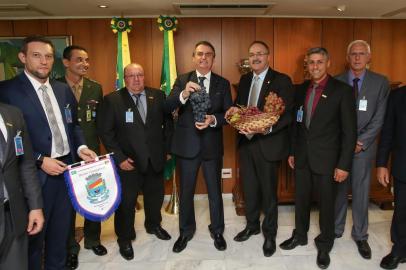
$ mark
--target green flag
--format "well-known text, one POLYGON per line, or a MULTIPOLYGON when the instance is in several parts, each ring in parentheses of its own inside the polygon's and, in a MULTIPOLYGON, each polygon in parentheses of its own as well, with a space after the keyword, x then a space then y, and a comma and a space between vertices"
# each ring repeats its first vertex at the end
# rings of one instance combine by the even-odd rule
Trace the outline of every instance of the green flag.
MULTIPOLYGON (((176 31, 176 26, 178 22, 175 17, 162 16, 162 14, 158 19, 159 29, 163 32, 164 36, 163 53, 162 61, 161 80, 161 90, 163 90, 167 96, 170 94, 173 85, 177 76, 176 68, 175 55, 174 43, 173 36, 173 31, 176 31)), ((166 163, 164 171, 164 176, 166 180, 171 179, 176 166, 175 156, 170 158, 166 163)))

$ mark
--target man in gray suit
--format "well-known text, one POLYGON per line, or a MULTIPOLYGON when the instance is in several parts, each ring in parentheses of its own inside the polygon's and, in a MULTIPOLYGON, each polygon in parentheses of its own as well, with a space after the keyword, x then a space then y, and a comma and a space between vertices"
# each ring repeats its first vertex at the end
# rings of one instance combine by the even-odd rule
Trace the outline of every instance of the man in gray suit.
POLYGON ((24 270, 28 269, 28 235, 34 235, 41 231, 44 223, 44 219, 42 209, 43 205, 40 182, 38 178, 30 142, 28 134, 22 114, 17 108, 0 103, 0 215, 0 269, 13 269, 24 270))
POLYGON ((352 215, 353 219, 352 236, 357 245, 359 253, 364 259, 371 259, 371 250, 367 241, 368 237, 368 212, 371 171, 376 152, 376 137, 383 124, 389 88, 388 80, 383 76, 367 69, 367 65, 370 61, 371 57, 371 53, 369 44, 362 40, 355 40, 348 45, 347 52, 347 59, 349 66, 349 70, 337 76, 336 78, 347 83, 353 87, 356 99, 357 121, 357 143, 355 148, 351 174, 349 180, 339 184, 336 202, 335 213, 336 217, 335 224, 335 233, 337 238, 341 237, 344 231, 348 204, 347 195, 350 188, 352 189, 352 215))

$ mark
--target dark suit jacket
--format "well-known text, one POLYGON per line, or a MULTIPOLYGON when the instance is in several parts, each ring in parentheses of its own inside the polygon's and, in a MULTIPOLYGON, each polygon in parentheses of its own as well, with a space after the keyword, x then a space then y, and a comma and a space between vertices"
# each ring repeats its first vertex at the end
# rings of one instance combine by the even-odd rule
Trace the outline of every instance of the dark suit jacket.
MULTIPOLYGON (((287 75, 278 72, 269 68, 267 73, 264 79, 258 100, 257 107, 261 110, 263 110, 265 103, 265 97, 272 91, 282 98, 286 106, 285 112, 281 116, 279 120, 272 128, 272 132, 266 135, 259 134, 255 135, 253 139, 258 139, 261 146, 261 150, 262 154, 267 161, 276 161, 281 160, 287 157, 289 152, 289 130, 292 120, 292 113, 294 96, 294 92, 291 80, 287 75)), ((251 85, 254 73, 250 72, 241 76, 238 89, 237 97, 235 101, 235 105, 242 105, 247 106, 251 85)), ((238 140, 239 145, 250 142, 245 136, 240 134, 238 140)))
POLYGON ((167 110, 172 111, 178 108, 178 118, 172 141, 171 149, 171 153, 184 158, 194 158, 200 153, 203 159, 215 159, 223 157, 223 141, 222 128, 226 123, 224 116, 225 113, 232 103, 229 81, 218 75, 212 72, 211 74, 209 94, 211 103, 211 108, 207 114, 215 116, 217 121, 216 127, 209 127, 203 130, 199 130, 195 127, 195 123, 193 115, 192 107, 188 99, 184 105, 179 100, 180 93, 184 90, 188 81, 198 82, 196 72, 193 71, 177 77, 170 95, 167 100, 167 110))
MULTIPOLYGON (((27 125, 34 152, 34 159, 38 158, 39 155, 50 156, 52 147, 52 135, 45 112, 33 87, 26 75, 23 73, 14 78, 3 83, 0 88, 0 101, 18 107, 23 113, 27 125)), ((85 144, 82 131, 77 121, 77 103, 72 92, 66 84, 54 80, 50 80, 51 85, 59 106, 61 113, 70 148, 70 153, 74 162, 77 157, 76 151, 78 147, 85 144), (68 104, 71 109, 73 123, 67 123, 64 112, 68 104)), ((45 183, 47 176, 45 172, 39 169, 39 177, 42 184, 45 183)))
POLYGON ((124 161, 129 157, 135 161, 135 167, 142 172, 146 172, 148 167, 148 160, 150 159, 153 167, 156 172, 160 172, 163 170, 166 158, 166 146, 165 142, 170 128, 171 114, 166 114, 164 110, 165 95, 163 91, 146 87, 147 113, 146 123, 144 124, 132 98, 126 88, 124 88, 106 95, 99 111, 99 115, 97 119, 97 127, 102 141, 108 152, 114 152, 114 159, 117 165, 124 161), (133 112, 133 123, 126 123, 126 112, 130 110, 133 112))
MULTIPOLYGON (((7 131, 7 144, 4 156, 4 161, 0 173, 8 192, 10 207, 14 228, 15 236, 19 236, 26 232, 28 218, 28 214, 27 210, 39 209, 43 207, 41 188, 36 169, 29 137, 22 114, 17 108, 1 103, 0 104, 0 114, 4 121, 7 131), (14 144, 14 138, 20 130, 23 143, 24 155, 16 156, 14 144)), ((0 227, 3 225, 4 217, 0 217, 0 227)), ((2 232, 0 229, 0 241, 3 237, 2 232)))
POLYGON ((384 122, 379 143, 376 161, 376 167, 387 167, 390 155, 392 152, 392 169, 391 173, 396 179, 406 183, 406 109, 406 85, 391 92, 389 98, 384 122))
MULTIPOLYGON (((367 99, 367 111, 360 111, 356 106, 357 116, 357 139, 363 143, 362 149, 364 150, 357 154, 356 157, 361 158, 374 158, 376 154, 376 138, 383 124, 387 100, 390 88, 388 80, 383 76, 368 70, 366 70, 365 76, 358 96, 357 107, 360 99, 367 99)), ((339 80, 348 83, 348 71, 335 77, 339 80)))
MULTIPOLYGON (((100 141, 97 133, 96 122, 96 118, 92 117, 90 121, 87 121, 87 111, 90 110, 95 113, 97 118, 97 112, 99 108, 103 98, 103 94, 101 85, 95 81, 91 80, 87 78, 83 78, 83 87, 81 95, 78 104, 78 121, 82 129, 87 146, 94 151, 99 155, 100 153, 100 141)), ((65 76, 57 79, 62 82, 67 83, 65 76)))
MULTIPOLYGON (((351 167, 357 137, 356 128, 356 123, 355 98, 351 87, 347 84, 330 77, 314 112, 309 129, 305 127, 306 111, 304 109, 303 122, 294 122, 292 132, 292 153, 295 158, 295 168, 303 168, 308 164, 311 170, 317 174, 330 175, 334 175, 334 169, 338 168, 349 172, 351 167)), ((306 108, 305 104, 306 92, 311 81, 305 81, 303 84, 299 85, 296 91, 295 102, 295 117, 299 107, 306 108)))

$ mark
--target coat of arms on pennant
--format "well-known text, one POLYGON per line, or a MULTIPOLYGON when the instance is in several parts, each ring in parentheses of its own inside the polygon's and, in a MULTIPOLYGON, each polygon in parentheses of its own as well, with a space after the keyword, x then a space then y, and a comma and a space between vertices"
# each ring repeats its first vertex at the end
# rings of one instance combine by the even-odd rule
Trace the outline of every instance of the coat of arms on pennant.
POLYGON ((121 200, 121 189, 120 182, 113 159, 110 154, 99 157, 94 161, 90 162, 82 162, 70 165, 64 175, 74 209, 80 214, 86 218, 93 221, 103 221, 109 218, 117 208, 121 200))

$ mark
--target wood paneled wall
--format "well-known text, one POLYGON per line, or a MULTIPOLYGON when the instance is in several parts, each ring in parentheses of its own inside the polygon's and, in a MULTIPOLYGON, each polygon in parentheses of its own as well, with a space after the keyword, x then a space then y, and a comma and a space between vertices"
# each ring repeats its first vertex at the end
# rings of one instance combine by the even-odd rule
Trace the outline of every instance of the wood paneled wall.
MULTIPOLYGON (((313 46, 324 46, 330 51, 332 64, 329 71, 333 75, 343 71, 346 65, 345 55, 348 43, 355 39, 363 39, 370 42, 372 51, 371 69, 386 75, 390 80, 406 82, 406 20, 381 20, 285 18, 179 18, 178 30, 174 34, 178 73, 187 72, 193 68, 191 59, 194 44, 198 41, 206 39, 213 43, 216 49, 214 72, 219 73, 233 83, 237 83, 240 76, 236 63, 242 58, 246 58, 248 45, 255 39, 267 41, 271 49, 271 66, 280 71, 289 74, 295 83, 303 82, 303 59, 306 50, 313 46)), ((110 29, 110 19, 60 19, 58 20, 30 20, 0 21, 0 36, 24 36, 32 34, 53 35, 71 35, 74 43, 87 48, 91 59, 90 77, 102 83, 105 95, 113 90, 115 78, 116 38, 110 29)), ((153 87, 159 87, 161 70, 162 46, 162 33, 158 30, 156 18, 133 18, 133 29, 129 36, 132 60, 144 66, 146 77, 146 84, 153 87)), ((233 168, 233 178, 224 180, 223 189, 226 193, 231 192, 236 176, 235 164, 236 160, 235 133, 230 127, 225 127, 225 147, 224 168, 233 168)), ((205 186, 200 175, 197 187, 197 193, 205 193, 205 186)))

